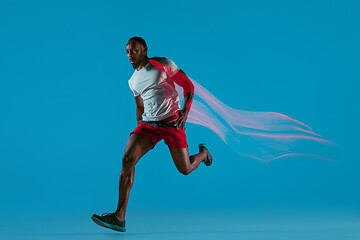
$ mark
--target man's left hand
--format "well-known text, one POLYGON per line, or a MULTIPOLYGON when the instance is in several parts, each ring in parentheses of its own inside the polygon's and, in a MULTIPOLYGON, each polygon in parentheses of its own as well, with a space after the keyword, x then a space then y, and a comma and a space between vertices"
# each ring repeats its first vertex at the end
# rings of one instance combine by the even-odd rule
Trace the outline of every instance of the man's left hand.
POLYGON ((178 118, 175 122, 175 126, 178 128, 179 128, 183 129, 185 126, 186 121, 188 116, 188 114, 185 109, 178 111, 178 118))

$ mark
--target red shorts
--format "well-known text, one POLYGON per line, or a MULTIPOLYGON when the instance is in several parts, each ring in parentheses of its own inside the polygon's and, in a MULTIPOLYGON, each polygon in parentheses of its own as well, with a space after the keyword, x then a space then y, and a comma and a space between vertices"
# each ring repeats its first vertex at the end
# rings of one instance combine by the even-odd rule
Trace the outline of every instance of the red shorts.
POLYGON ((186 139, 185 130, 186 129, 180 129, 172 127, 157 127, 147 124, 143 122, 139 122, 138 126, 137 126, 131 134, 134 133, 149 139, 151 140, 154 146, 161 140, 164 139, 165 145, 166 143, 169 147, 176 148, 186 148, 188 147, 186 139))

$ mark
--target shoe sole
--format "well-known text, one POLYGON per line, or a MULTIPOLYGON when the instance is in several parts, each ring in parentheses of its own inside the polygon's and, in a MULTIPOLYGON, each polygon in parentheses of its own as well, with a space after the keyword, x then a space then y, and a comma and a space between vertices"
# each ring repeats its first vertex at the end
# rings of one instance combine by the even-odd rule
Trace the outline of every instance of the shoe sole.
POLYGON ((91 218, 94 222, 100 226, 111 229, 117 231, 121 232, 125 232, 126 230, 126 228, 125 227, 121 227, 117 225, 111 224, 104 222, 97 218, 93 216, 91 218))

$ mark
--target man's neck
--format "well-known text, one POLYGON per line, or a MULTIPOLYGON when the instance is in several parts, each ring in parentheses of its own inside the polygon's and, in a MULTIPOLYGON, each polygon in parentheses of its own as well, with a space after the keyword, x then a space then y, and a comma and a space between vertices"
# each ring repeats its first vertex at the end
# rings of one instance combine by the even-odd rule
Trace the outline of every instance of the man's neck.
POLYGON ((146 66, 149 61, 148 62, 148 57, 147 56, 145 60, 144 61, 144 63, 143 61, 137 69, 137 71, 141 70, 142 68, 146 66))

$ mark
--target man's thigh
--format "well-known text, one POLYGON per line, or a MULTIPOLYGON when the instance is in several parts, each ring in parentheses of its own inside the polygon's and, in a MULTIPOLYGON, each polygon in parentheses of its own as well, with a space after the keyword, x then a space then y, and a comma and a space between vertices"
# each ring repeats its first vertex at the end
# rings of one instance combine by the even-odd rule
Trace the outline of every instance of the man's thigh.
POLYGON ((154 146, 151 140, 138 134, 132 133, 129 138, 126 144, 124 155, 125 156, 134 160, 137 161, 147 152, 154 147, 154 146))

